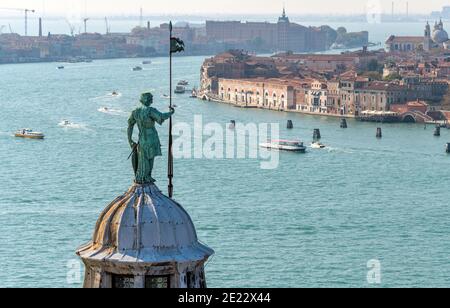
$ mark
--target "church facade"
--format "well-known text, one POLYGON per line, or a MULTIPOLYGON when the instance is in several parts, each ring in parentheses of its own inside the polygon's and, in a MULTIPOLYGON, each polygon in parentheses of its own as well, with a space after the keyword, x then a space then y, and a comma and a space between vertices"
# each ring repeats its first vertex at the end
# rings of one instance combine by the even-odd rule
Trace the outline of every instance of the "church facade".
POLYGON ((430 51, 434 49, 441 48, 448 48, 449 44, 449 37, 447 32, 445 31, 443 22, 440 19, 440 23, 436 22, 432 31, 429 23, 427 22, 424 32, 424 36, 396 36, 394 35, 390 36, 386 42, 386 47, 389 52, 412 52, 417 50, 430 51))

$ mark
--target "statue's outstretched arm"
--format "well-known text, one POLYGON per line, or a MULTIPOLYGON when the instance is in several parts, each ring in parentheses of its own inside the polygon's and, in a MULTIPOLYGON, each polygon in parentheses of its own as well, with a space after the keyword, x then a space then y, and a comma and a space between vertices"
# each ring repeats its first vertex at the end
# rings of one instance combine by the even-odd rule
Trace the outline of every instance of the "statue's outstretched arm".
POLYGON ((128 122, 128 128, 127 132, 128 136, 128 140, 130 147, 134 148, 135 143, 132 138, 133 136, 134 127, 136 123, 136 121, 134 118, 133 114, 132 114, 129 119, 128 122))
POLYGON ((171 110, 171 111, 167 113, 162 113, 159 111, 155 109, 152 110, 150 117, 156 122, 161 125, 175 113, 175 111, 172 107, 171 110))

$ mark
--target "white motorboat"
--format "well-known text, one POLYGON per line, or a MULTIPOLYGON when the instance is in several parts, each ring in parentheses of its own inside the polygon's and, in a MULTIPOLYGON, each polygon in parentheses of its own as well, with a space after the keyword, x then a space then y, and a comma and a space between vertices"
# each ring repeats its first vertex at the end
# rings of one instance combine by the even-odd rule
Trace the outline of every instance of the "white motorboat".
POLYGON ((262 143, 261 142, 260 147, 269 149, 273 149, 286 151, 299 152, 306 152, 306 148, 303 143, 304 142, 292 140, 274 140, 266 143, 262 143))
POLYGON ((63 120, 58 124, 61 126, 69 126, 73 124, 69 121, 67 120, 63 120))
POLYGON ((40 132, 34 132, 33 130, 29 129, 21 129, 15 132, 15 137, 33 139, 44 139, 44 134, 40 132))
POLYGON ((319 142, 314 142, 311 144, 311 148, 316 149, 323 149, 327 147, 323 144, 319 142))

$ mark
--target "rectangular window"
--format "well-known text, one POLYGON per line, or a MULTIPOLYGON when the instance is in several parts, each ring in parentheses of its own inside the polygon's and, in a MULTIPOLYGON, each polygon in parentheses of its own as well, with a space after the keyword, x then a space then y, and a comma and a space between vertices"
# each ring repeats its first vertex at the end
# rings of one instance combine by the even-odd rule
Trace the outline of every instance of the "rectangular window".
POLYGON ((128 275, 112 275, 112 288, 115 289, 123 289, 134 288, 134 276, 128 275))
POLYGON ((170 288, 170 276, 146 276, 145 279, 145 288, 156 289, 166 289, 170 288))

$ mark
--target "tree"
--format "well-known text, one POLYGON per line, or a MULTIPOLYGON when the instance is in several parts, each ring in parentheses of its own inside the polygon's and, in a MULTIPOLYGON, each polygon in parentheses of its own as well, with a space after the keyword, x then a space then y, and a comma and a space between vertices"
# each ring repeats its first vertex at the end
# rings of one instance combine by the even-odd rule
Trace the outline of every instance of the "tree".
POLYGON ((402 78, 402 76, 398 73, 393 73, 384 78, 385 82, 386 81, 401 80, 402 78))
POLYGON ((368 65, 367 69, 370 71, 378 71, 376 72, 380 71, 380 69, 378 61, 376 59, 372 59, 368 64, 368 65))

